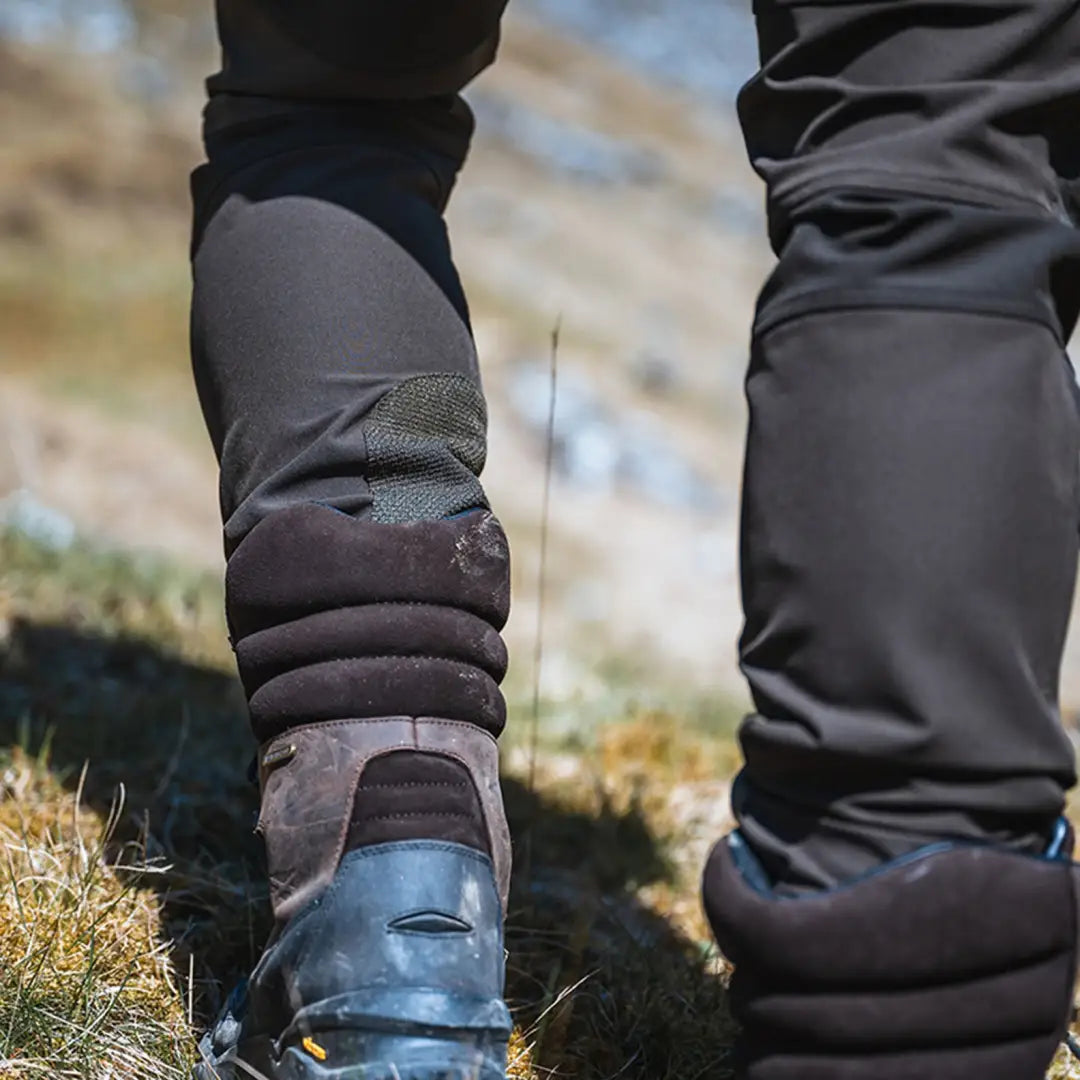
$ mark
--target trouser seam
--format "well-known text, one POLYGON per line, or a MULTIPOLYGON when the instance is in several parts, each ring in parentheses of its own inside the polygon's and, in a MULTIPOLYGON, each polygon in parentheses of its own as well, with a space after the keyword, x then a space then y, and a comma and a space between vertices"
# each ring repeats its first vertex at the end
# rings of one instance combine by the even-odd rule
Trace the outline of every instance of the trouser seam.
POLYGON ((800 209, 820 195, 834 194, 840 191, 856 191, 878 198, 889 195, 937 198, 990 209, 1035 211, 1040 217, 1046 217, 1072 225, 1072 219, 1060 199, 1060 191, 1055 187, 1057 197, 1037 198, 1004 188, 981 184, 975 181, 916 174, 903 175, 889 170, 861 167, 857 169, 838 168, 822 170, 813 175, 777 181, 770 187, 769 202, 785 218, 791 219, 800 209))
POLYGON ((874 308, 948 312, 1006 318, 1034 323, 1049 331, 1063 350, 1065 345, 1057 319, 1046 307, 1037 301, 1030 301, 953 289, 935 288, 872 286, 858 289, 844 286, 810 290, 771 301, 758 316, 754 325, 754 336, 760 337, 794 319, 814 314, 874 308))

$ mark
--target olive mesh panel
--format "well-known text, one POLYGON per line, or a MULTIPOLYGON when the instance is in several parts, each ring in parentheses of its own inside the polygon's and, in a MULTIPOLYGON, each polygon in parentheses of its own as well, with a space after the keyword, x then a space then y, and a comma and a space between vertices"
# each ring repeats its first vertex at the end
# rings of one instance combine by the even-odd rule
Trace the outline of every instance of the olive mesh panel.
POLYGON ((369 413, 363 425, 367 448, 369 482, 373 498, 372 517, 376 522, 393 523, 440 519, 472 508, 489 506, 478 478, 486 457, 487 414, 482 392, 477 382, 455 373, 411 377, 385 395, 369 413))

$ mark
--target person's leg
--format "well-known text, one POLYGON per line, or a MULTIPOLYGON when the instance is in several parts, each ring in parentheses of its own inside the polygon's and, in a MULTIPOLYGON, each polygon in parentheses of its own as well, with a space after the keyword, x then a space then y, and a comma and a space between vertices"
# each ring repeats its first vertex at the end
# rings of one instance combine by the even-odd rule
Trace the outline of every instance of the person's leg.
POLYGON ((494 54, 503 0, 218 1, 224 70, 211 80, 205 130, 208 161, 194 175, 192 356, 200 398, 221 467, 228 622, 260 749, 261 831, 266 846, 276 933, 243 994, 236 995, 203 1045, 205 1077, 501 1079, 510 1022, 502 994, 502 921, 511 855, 498 782, 496 739, 504 725, 502 628, 509 604, 508 547, 478 480, 486 450, 486 414, 466 307, 441 216, 471 136, 471 115, 456 93, 494 54))
POLYGON ((752 161, 768 184, 770 235, 780 260, 758 303, 747 388, 750 412, 743 508, 743 586, 746 621, 739 652, 757 709, 740 732, 746 763, 733 795, 740 832, 709 861, 704 894, 718 937, 737 965, 733 1001, 745 1025, 740 1068, 753 1080, 972 1076, 1024 1080, 1040 1077, 1063 1027, 1072 979, 1075 915, 1068 864, 1044 859, 1074 773, 1074 754, 1058 722, 1057 683, 1077 559, 1079 433, 1073 374, 1064 351, 1080 298, 1080 247, 1059 173, 1080 101, 1080 13, 1070 0, 958 2, 915 0, 757 0, 763 70, 741 93, 740 110, 752 161))

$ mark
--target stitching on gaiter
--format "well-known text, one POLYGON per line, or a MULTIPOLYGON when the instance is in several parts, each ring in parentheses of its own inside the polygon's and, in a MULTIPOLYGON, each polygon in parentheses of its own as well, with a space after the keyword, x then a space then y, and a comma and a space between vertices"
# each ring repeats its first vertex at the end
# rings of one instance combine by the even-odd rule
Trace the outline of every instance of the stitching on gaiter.
MULTIPOLYGON (((434 781, 428 782, 420 781, 385 782, 362 784, 362 791, 368 791, 382 789, 421 788, 460 787, 468 786, 470 781, 464 780, 457 781, 434 781)), ((417 753, 430 753, 421 750, 417 753)))
MULTIPOLYGON (((311 668, 366 660, 399 659, 432 661, 474 668, 486 674, 490 673, 477 662, 425 653, 389 652, 374 653, 335 657, 323 660, 315 660, 291 669, 283 674, 289 674, 311 668)), ((263 683, 263 687, 283 676, 278 675, 263 683)))
POLYGON ((310 612, 284 620, 269 627, 265 627, 235 639, 236 645, 254 636, 292 625, 314 615, 380 607, 394 607, 440 609, 459 612, 472 616, 494 631, 498 632, 498 627, 476 607, 471 607, 463 602, 445 603, 399 600, 379 600, 367 602, 344 603, 334 606, 328 606, 316 612, 310 612))
POLYGON ((354 610, 363 610, 382 607, 409 607, 453 611, 470 615, 483 622, 486 627, 494 628, 488 620, 474 611, 455 602, 417 601, 383 599, 368 601, 357 601, 328 606, 313 612, 309 611, 253 631, 236 639, 242 641, 286 627, 328 614, 354 610))
MULTIPOLYGON (((302 664, 268 678, 258 686, 252 697, 279 681, 295 675, 296 673, 345 665, 358 664, 368 661, 394 660, 413 661, 467 669, 474 671, 498 686, 505 674, 501 668, 483 663, 478 660, 469 660, 426 653, 377 653, 354 655, 317 660, 302 664)), ((296 724, 294 728, 304 726, 312 726, 296 724)))

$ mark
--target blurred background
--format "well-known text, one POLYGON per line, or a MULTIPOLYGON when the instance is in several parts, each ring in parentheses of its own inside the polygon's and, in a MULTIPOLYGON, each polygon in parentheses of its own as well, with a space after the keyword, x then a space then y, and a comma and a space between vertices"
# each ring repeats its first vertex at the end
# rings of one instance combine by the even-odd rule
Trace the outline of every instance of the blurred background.
MULTIPOLYGON (((551 330, 562 320, 542 696, 571 706, 575 724, 594 706, 610 711, 612 694, 706 710, 742 695, 733 660, 738 619, 735 543, 744 360, 752 300, 768 264, 758 185, 744 162, 732 105, 737 86, 752 72, 755 50, 747 4, 659 0, 514 0, 499 63, 467 92, 478 119, 478 136, 450 210, 451 234, 472 305, 492 417, 487 489, 516 546, 516 601, 509 635, 516 658, 510 694, 527 694, 536 621, 537 570, 551 330)), ((6 521, 59 545, 80 537, 128 548, 155 549, 194 567, 221 568, 215 472, 189 378, 186 337, 188 172, 198 162, 202 80, 217 64, 210 0, 0 0, 0 512, 6 521)))
MULTIPOLYGON (((748 3, 733 0, 513 0, 499 63, 468 90, 479 132, 449 213, 456 254, 470 296, 491 411, 491 446, 485 483, 516 549, 510 698, 531 695, 551 331, 562 322, 542 691, 552 725, 577 725, 621 699, 707 713, 741 708, 746 698, 734 664, 739 621, 736 536, 746 347, 754 295, 768 269, 760 187, 746 165, 734 114, 734 94, 753 69, 756 52, 748 3)), ((0 0, 0 520, 55 545, 80 540, 162 553, 191 568, 221 569, 215 471, 190 382, 187 352, 187 175, 198 160, 202 81, 217 62, 210 0, 0 0)), ((1065 670, 1065 704, 1080 702, 1080 651, 1071 644, 1065 670)))

